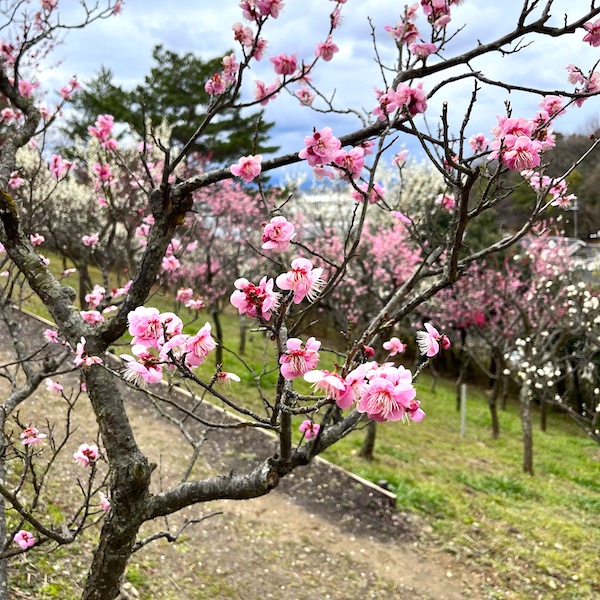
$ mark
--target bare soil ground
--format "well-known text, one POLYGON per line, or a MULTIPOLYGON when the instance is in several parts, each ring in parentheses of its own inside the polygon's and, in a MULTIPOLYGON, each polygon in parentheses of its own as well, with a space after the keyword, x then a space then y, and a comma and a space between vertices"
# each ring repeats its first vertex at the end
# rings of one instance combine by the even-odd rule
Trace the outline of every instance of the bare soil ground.
MULTIPOLYGON (((177 530, 183 519, 219 513, 190 528, 172 545, 161 539, 145 547, 132 557, 122 598, 175 599, 227 598, 245 600, 269 598, 285 600, 355 599, 450 600, 487 597, 483 591, 484 575, 434 547, 420 526, 424 522, 392 508, 382 498, 329 464, 318 461, 291 474, 269 495, 248 501, 220 501, 190 508, 164 522, 146 524, 142 537, 163 529, 177 530)), ((178 481, 192 453, 177 427, 160 417, 145 395, 119 384, 127 399, 131 420, 143 450, 157 465, 156 490, 178 481)), ((73 552, 38 550, 11 565, 20 570, 12 589, 14 598, 68 597, 43 595, 40 591, 66 573, 77 589, 83 582, 97 533, 90 532, 73 552), (39 560, 52 564, 50 573, 44 571, 39 560)), ((256 430, 209 430, 193 475, 197 477, 220 472, 243 472, 269 453, 274 440, 256 430)), ((78 407, 75 423, 78 428, 58 464, 63 487, 73 484, 80 472, 70 457, 80 443, 95 439, 97 429, 89 405, 84 401, 78 407)), ((38 426, 47 419, 59 419, 61 402, 42 387, 34 399, 23 406, 20 418, 38 426)), ((24 336, 29 340, 39 339, 42 327, 28 319, 23 322, 24 336)), ((208 404, 203 407, 204 416, 214 422, 226 417, 208 404)), ((1 357, 11 356, 11 349, 4 331, 0 331, 1 357)), ((79 384, 76 373, 56 378, 66 387, 79 384)), ((191 432, 198 439, 207 432, 204 427, 194 422, 191 432)))

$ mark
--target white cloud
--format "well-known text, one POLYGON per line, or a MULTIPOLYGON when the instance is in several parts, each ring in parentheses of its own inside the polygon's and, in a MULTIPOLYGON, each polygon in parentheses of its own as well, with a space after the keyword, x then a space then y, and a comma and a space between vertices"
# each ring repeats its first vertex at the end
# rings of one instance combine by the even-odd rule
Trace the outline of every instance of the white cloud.
MULTIPOLYGON (((76 72, 81 80, 90 79, 102 64, 111 68, 118 83, 129 86, 139 83, 150 69, 152 48, 159 43, 179 53, 191 51, 209 59, 235 46, 230 26, 242 18, 238 0, 186 2, 167 2, 155 0, 126 0, 122 14, 115 18, 97 22, 84 30, 71 32, 55 55, 64 59, 60 66, 44 76, 44 82, 57 89, 76 72)), ((382 87, 382 78, 375 61, 368 17, 372 19, 382 57, 393 66, 395 48, 390 36, 382 29, 385 24, 396 25, 402 9, 397 0, 355 1, 343 5, 343 25, 334 35, 340 51, 333 61, 321 64, 314 77, 315 82, 328 97, 335 91, 336 107, 371 110, 375 104, 374 87, 382 87)), ((539 86, 551 90, 568 87, 565 66, 573 62, 586 70, 592 68, 599 57, 597 49, 581 42, 584 32, 580 30, 574 34, 557 40, 546 38, 538 40, 518 53, 508 56, 495 53, 473 62, 472 67, 483 71, 490 78, 533 87, 539 86)), ((306 61, 313 60, 315 43, 325 38, 328 27, 328 14, 336 4, 322 0, 288 0, 279 19, 270 22, 264 32, 270 53, 298 51, 298 56, 306 61)), ((510 31, 522 2, 479 2, 467 0, 453 12, 453 27, 466 26, 449 46, 448 56, 466 51, 479 41, 486 43, 510 31)), ((288 94, 280 94, 278 100, 267 107, 266 118, 277 122, 273 140, 286 152, 296 151, 313 126, 319 128, 331 122, 336 134, 342 135, 358 125, 356 117, 327 117, 301 107, 288 94)), ((535 113, 539 99, 497 89, 483 91, 467 133, 487 132, 496 123, 496 115, 505 113, 504 100, 510 100, 515 116, 532 117, 535 113)), ((473 85, 470 81, 443 88, 432 100, 429 121, 435 123, 443 101, 447 101, 455 132, 463 118, 473 85)), ((598 98, 587 100, 582 109, 573 109, 557 123, 557 129, 566 133, 580 130, 594 115, 598 106, 598 98)), ((588 0, 555 0, 552 24, 559 25, 565 13, 571 18, 587 9, 588 0)), ((266 59, 252 67, 252 76, 269 82, 273 79, 272 64, 266 59)), ((78 2, 61 0, 62 19, 67 21, 78 15, 78 2)), ((425 88, 428 92, 433 84, 427 81, 425 88)), ((247 94, 251 94, 254 86, 250 85, 247 94)))

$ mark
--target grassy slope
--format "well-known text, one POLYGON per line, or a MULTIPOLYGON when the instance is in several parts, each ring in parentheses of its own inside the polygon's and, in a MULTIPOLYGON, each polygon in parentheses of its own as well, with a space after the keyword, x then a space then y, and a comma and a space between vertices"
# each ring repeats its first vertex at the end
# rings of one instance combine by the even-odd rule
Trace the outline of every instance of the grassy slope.
MULTIPOLYGON (((586 439, 561 416, 550 418, 548 433, 535 432, 534 446, 536 475, 532 477, 521 474, 520 422, 514 406, 500 414, 502 434, 500 440, 492 440, 489 431, 489 420, 485 396, 476 389, 469 389, 467 424, 467 435, 462 439, 459 434, 459 417, 454 408, 454 388, 450 382, 440 382, 435 393, 431 392, 426 376, 418 383, 419 397, 428 416, 422 423, 407 425, 395 423, 378 425, 376 460, 368 463, 357 456, 364 435, 357 431, 324 454, 326 458, 372 481, 387 480, 398 496, 398 508, 420 514, 432 526, 432 537, 449 550, 469 558, 490 571, 490 594, 494 582, 514 591, 519 598, 547 597, 570 600, 591 598, 600 593, 599 581, 600 561, 597 550, 600 546, 600 450, 595 443, 586 439)), ((258 408, 252 375, 244 374, 235 356, 226 353, 224 369, 239 373, 243 381, 231 391, 247 404, 258 408)), ((243 359, 258 366, 264 357, 265 343, 263 334, 249 332, 247 352, 243 359)), ((234 316, 223 319, 226 341, 237 343, 238 322, 234 316)), ((167 311, 175 308, 173 301, 157 293, 147 304, 167 311)), ((262 385, 268 389, 276 380, 276 371, 262 377, 262 385)), ((206 364, 198 369, 198 374, 210 378, 213 365, 206 364)), ((77 279, 73 276, 67 283, 74 285, 77 279)), ((203 313, 196 328, 206 320, 203 313)))

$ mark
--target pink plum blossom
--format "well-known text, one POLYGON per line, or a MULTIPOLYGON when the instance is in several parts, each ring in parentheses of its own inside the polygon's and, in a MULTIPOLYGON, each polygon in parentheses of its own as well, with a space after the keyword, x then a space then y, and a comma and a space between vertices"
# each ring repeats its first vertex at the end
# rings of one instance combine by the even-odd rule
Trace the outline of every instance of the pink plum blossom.
POLYGON ((276 310, 279 303, 280 294, 273 291, 274 283, 273 279, 268 279, 266 276, 262 278, 257 286, 253 284, 244 278, 237 279, 234 284, 237 290, 233 292, 230 298, 231 304, 238 309, 240 314, 248 314, 249 317, 256 318, 261 318, 267 321, 271 318, 271 311, 276 310))
POLYGON ((405 224, 412 224, 412 220, 402 213, 394 210, 395 211, 391 211, 392 216, 399 220, 401 222, 405 224))
POLYGON ((43 334, 45 338, 48 342, 56 344, 57 343, 59 343, 58 335, 57 331, 53 329, 48 328, 44 330, 43 334))
POLYGON ((62 385, 58 383, 53 381, 50 377, 45 380, 45 384, 48 390, 48 391, 56 393, 61 394, 63 390, 64 389, 62 385))
POLYGON ((353 148, 347 152, 341 148, 333 157, 333 162, 344 171, 342 179, 346 179, 348 175, 353 179, 360 177, 364 164, 364 157, 365 153, 362 147, 358 146, 353 148))
POLYGON ((193 297, 194 292, 192 288, 179 288, 176 295, 176 299, 177 301, 185 304, 185 303, 193 297))
POLYGON ((161 264, 161 270, 167 273, 173 273, 181 268, 181 263, 178 258, 173 255, 163 257, 161 264))
POLYGON ((97 233, 92 233, 94 234, 87 235, 83 235, 81 239, 82 242, 84 246, 89 247, 94 247, 98 245, 99 241, 99 234, 97 233))
POLYGON ((409 50, 415 55, 421 58, 425 58, 434 53, 437 52, 437 46, 432 43, 413 43, 409 45, 409 50))
POLYGON ((294 225, 282 216, 276 216, 271 219, 269 223, 264 223, 264 230, 262 236, 262 248, 268 250, 272 250, 280 252, 285 251, 288 247, 290 242, 296 235, 294 225))
POLYGON ((369 418, 378 421, 392 421, 404 419, 415 398, 417 392, 412 384, 412 373, 403 367, 382 367, 373 371, 367 375, 369 383, 357 404, 357 411, 367 414, 369 418))
POLYGON ((84 467, 88 467, 94 464, 98 459, 99 455, 99 451, 96 445, 81 444, 78 450, 74 453, 73 457, 80 465, 84 467))
POLYGON ((538 166, 541 161, 540 153, 542 149, 542 145, 539 141, 534 141, 524 136, 514 138, 514 136, 508 136, 504 141, 508 141, 507 148, 502 154, 501 158, 504 163, 509 169, 519 171, 532 168, 538 166))
POLYGON ((299 431, 304 434, 304 437, 307 441, 317 437, 318 433, 320 429, 320 425, 310 420, 304 420, 299 427, 299 431))
POLYGON ((205 91, 210 95, 219 95, 224 93, 227 87, 227 82, 225 78, 219 73, 215 73, 206 83, 204 87, 205 91))
POLYGON ((35 247, 42 245, 45 241, 45 237, 42 235, 37 233, 35 234, 31 234, 30 236, 30 240, 31 244, 35 247))
POLYGON ((407 158, 409 152, 408 149, 404 149, 396 154, 392 159, 392 165, 397 167, 400 168, 404 166, 406 162, 407 158))
POLYGON ((20 435, 21 440, 23 445, 34 445, 42 443, 43 439, 47 437, 47 435, 39 432, 38 428, 31 426, 24 429, 20 435))
POLYGON ((36 543, 34 536, 26 530, 19 530, 15 535, 13 539, 14 542, 17 543, 22 550, 26 550, 31 547, 36 543))
MULTIPOLYGON (((385 194, 385 190, 380 183, 374 183, 369 194, 369 203, 374 204, 378 202, 384 198, 385 194)), ((351 197, 358 202, 363 202, 369 188, 369 184, 365 182, 365 183, 358 185, 359 192, 355 188, 351 192, 351 197)))
POLYGON ((397 337, 392 337, 391 339, 383 343, 383 348, 389 352, 389 357, 404 353, 408 345, 402 343, 397 337))
POLYGON ((239 159, 238 164, 231 165, 230 170, 233 175, 240 177, 245 181, 249 183, 259 175, 262 169, 261 165, 262 157, 261 155, 248 155, 250 156, 245 156, 239 159))
POLYGON ((323 58, 324 61, 331 61, 335 53, 337 53, 339 50, 338 46, 332 40, 331 36, 328 36, 325 42, 319 42, 316 47, 315 56, 323 58))
POLYGON ((600 46, 600 19, 598 19, 594 22, 588 22, 583 25, 584 28, 588 33, 584 36, 583 41, 589 43, 591 46, 596 47, 600 46))
POLYGON ((97 356, 92 356, 88 354, 85 350, 85 346, 86 342, 85 337, 81 337, 81 341, 77 344, 76 351, 76 355, 73 362, 77 366, 88 367, 93 365, 102 363, 102 359, 97 356))
POLYGON ((8 182, 8 185, 13 189, 18 189, 24 185, 25 184, 25 180, 24 179, 20 177, 18 172, 12 172, 8 182))
POLYGON ((437 329, 428 322, 424 324, 424 326, 426 331, 417 331, 417 342, 420 352, 428 357, 432 357, 438 354, 440 346, 444 349, 448 349, 450 346, 450 342, 447 336, 439 333, 437 329))
POLYGON ((237 374, 230 372, 220 371, 215 375, 216 383, 220 385, 226 386, 230 386, 232 381, 239 382, 242 380, 237 374))
POLYGON ((456 201, 454 195, 445 193, 446 194, 441 194, 435 199, 434 204, 441 206, 445 210, 449 212, 453 211, 456 205, 456 201))
POLYGON ((281 84, 280 80, 276 77, 272 84, 268 86, 262 81, 258 80, 255 83, 254 99, 264 106, 277 97, 276 91, 280 88, 281 84))
POLYGON ((100 500, 100 504, 101 508, 104 512, 108 512, 110 510, 111 506, 110 500, 108 498, 104 493, 100 491, 99 494, 100 500))
POLYGON ((299 338, 289 338, 286 343, 287 351, 281 355, 279 361, 281 365, 281 374, 286 379, 293 379, 302 376, 309 371, 313 370, 318 363, 319 359, 318 351, 322 343, 311 336, 307 341, 303 349, 302 342, 299 338))
POLYGON ((85 311, 80 311, 80 314, 82 317, 88 324, 93 325, 104 322, 106 320, 99 311, 95 310, 89 310, 85 311))
POLYGON ((330 163, 333 159, 335 155, 341 148, 341 142, 333 134, 331 128, 326 127, 319 131, 315 130, 312 136, 306 136, 304 142, 305 148, 299 152, 299 158, 306 159, 309 165, 313 167, 330 163))
POLYGON ((198 299, 192 299, 188 300, 185 304, 186 307, 192 310, 199 311, 203 309, 204 307, 204 301, 200 298, 196 298, 198 299))
POLYGON ((252 47, 254 40, 254 34, 251 28, 247 26, 244 26, 241 22, 237 22, 232 25, 232 29, 234 32, 234 39, 239 42, 243 46, 248 47, 252 47))
POLYGON ((297 68, 297 58, 295 54, 291 55, 285 55, 283 53, 270 58, 271 63, 273 64, 274 68, 276 74, 284 76, 289 75, 293 75, 297 68))
POLYGON ((300 100, 301 104, 307 106, 311 106, 315 98, 315 96, 308 87, 303 86, 295 92, 295 96, 300 100))
POLYGON ((127 365, 123 375, 124 379, 133 383, 137 386, 142 388, 149 384, 153 385, 159 383, 163 378, 162 365, 159 359, 149 352, 147 348, 141 344, 133 344, 132 351, 136 358, 126 354, 122 354, 121 358, 126 361, 127 365))
POLYGON ((478 134, 474 135, 469 138, 469 144, 472 150, 477 153, 482 152, 488 149, 489 143, 489 138, 488 140, 482 132, 478 134))
POLYGON ((91 308, 96 308, 104 299, 106 293, 106 289, 96 284, 93 289, 90 293, 85 295, 85 299, 88 303, 91 308))
POLYGON ((345 410, 349 408, 354 401, 354 394, 353 389, 340 375, 324 370, 313 370, 304 374, 303 379, 308 382, 312 383, 315 390, 323 390, 327 397, 332 398, 341 409, 345 410))
POLYGON ((322 268, 313 268, 311 261, 304 258, 297 258, 291 262, 292 269, 284 274, 280 274, 276 279, 276 283, 279 288, 283 290, 290 290, 294 291, 293 302, 298 305, 306 296, 312 303, 323 288, 326 282, 320 278, 323 272, 322 268))
POLYGON ((211 326, 208 322, 193 336, 189 337, 183 346, 183 350, 187 353, 185 359, 186 364, 192 368, 196 367, 202 364, 206 358, 209 352, 215 348, 217 344, 211 335, 211 326))

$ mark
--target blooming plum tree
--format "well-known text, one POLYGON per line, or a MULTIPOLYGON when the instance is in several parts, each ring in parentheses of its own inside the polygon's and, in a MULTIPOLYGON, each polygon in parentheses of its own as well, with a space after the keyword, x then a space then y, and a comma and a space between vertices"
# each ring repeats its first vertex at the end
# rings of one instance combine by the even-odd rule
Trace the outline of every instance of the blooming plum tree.
MULTIPOLYGON (((585 44, 596 45, 599 8, 573 9, 558 26, 551 21, 552 1, 524 2, 517 22, 494 41, 476 44, 468 51, 453 55, 453 11, 459 0, 425 0, 403 10, 399 23, 389 25, 397 55, 392 65, 381 63, 374 76, 374 108, 361 114, 359 128, 342 136, 330 126, 309 130, 295 153, 269 158, 247 153, 230 167, 189 171, 190 149, 224 111, 272 103, 286 90, 302 104, 333 114, 342 110, 312 83, 311 75, 323 61, 336 61, 336 34, 346 2, 335 0, 313 24, 316 50, 305 57, 292 47, 270 57, 274 78, 272 85, 249 85, 249 70, 266 55, 269 25, 286 14, 282 0, 242 0, 239 23, 228 32, 237 50, 223 57, 219 69, 204 84, 211 101, 187 144, 171 149, 167 136, 150 136, 132 150, 121 148, 110 135, 111 117, 101 114, 89 130, 98 156, 86 164, 87 178, 77 181, 78 168, 54 157, 47 168, 57 190, 44 188, 42 208, 28 200, 27 191, 39 192, 31 172, 21 174, 20 151, 37 147, 39 165, 45 162, 45 137, 77 84, 74 80, 59 91, 62 99, 54 109, 43 108, 36 66, 38 53, 51 50, 54 38, 65 29, 57 1, 5 0, 1 8, 7 19, 0 48, 1 139, 0 166, 0 238, 13 267, 50 312, 65 348, 73 348, 73 364, 80 368, 99 429, 99 444, 84 440, 75 457, 89 473, 89 489, 94 489, 99 455, 107 462, 109 505, 82 595, 83 600, 115 599, 128 559, 145 541, 136 539, 142 524, 214 498, 245 499, 269 493, 282 478, 354 430, 364 416, 375 421, 421 421, 425 416, 413 385, 415 374, 403 366, 372 360, 394 326, 461 276, 470 266, 520 240, 552 204, 542 193, 519 229, 475 250, 465 240, 466 232, 509 193, 500 183, 506 170, 542 169, 544 153, 551 145, 554 117, 597 94, 598 73, 580 64, 574 88, 551 92, 491 79, 470 67, 475 60, 497 51, 511 57, 536 35, 552 41, 576 32, 585 44), (262 215, 251 234, 245 226, 222 236, 226 244, 239 246, 249 241, 257 251, 240 276, 229 281, 231 303, 265 335, 278 378, 272 397, 256 389, 265 413, 259 413, 215 386, 240 377, 218 368, 207 382, 197 368, 216 347, 208 324, 189 334, 179 316, 148 305, 157 285, 176 277, 189 246, 182 235, 196 235, 199 248, 233 226, 228 205, 219 228, 208 234, 202 225, 194 230, 188 215, 207 203, 214 189, 233 202, 239 190, 230 180, 259 188, 262 215), (178 374, 241 415, 236 427, 259 427, 277 434, 277 451, 248 470, 194 480, 189 467, 181 483, 151 494, 154 467, 139 447, 122 393, 114 382, 119 376, 134 384, 154 385, 165 374, 178 374), (134 218, 142 242, 130 264, 131 281, 113 292, 105 282, 89 292, 90 312, 74 308, 75 292, 56 277, 37 251, 33 217, 55 204, 59 187, 75 181, 92 189, 85 193, 104 209, 142 205, 134 218), (278 203, 262 192, 264 174, 304 160, 318 178, 337 179, 349 190, 347 217, 327 249, 310 237, 310 222, 295 222, 286 200, 278 203), (440 186, 422 207, 404 206, 375 178, 384 153, 403 136, 413 137, 440 178, 440 186), (345 345, 331 362, 317 339, 302 339, 309 318, 323 302, 335 304, 343 284, 348 291, 372 287, 379 304, 363 322, 345 332, 345 345), (516 117, 504 113, 492 124, 492 143, 476 135, 474 151, 466 141, 481 86, 563 98, 562 104, 552 99, 537 114, 516 117), (460 81, 473 80, 473 92, 463 121, 454 132, 445 103, 441 110, 439 133, 434 135, 423 120, 443 90, 460 81), (127 332, 132 338, 131 353, 117 371, 108 367, 107 348, 127 332), (301 378, 314 385, 308 395, 295 387, 301 378), (299 417, 303 419, 301 442, 294 441, 299 417), (353 275, 359 263, 365 277, 360 281, 353 275), (105 317, 97 308, 116 307, 105 317), (374 271, 370 255, 379 257, 374 271)), ((47 540, 70 543, 85 526, 89 510, 63 534, 48 515, 36 516, 37 505, 25 506, 18 490, 0 489, 20 519, 16 552, 30 552, 47 540)), ((104 217, 76 237, 83 251, 118 243, 119 227, 104 217)), ((433 322, 419 335, 420 349, 430 359, 451 342, 433 322)), ((84 6, 84 24, 120 13, 122 2, 109 0, 101 5, 84 6)), ((401 170, 407 159, 403 149, 395 148, 394 166, 401 170)), ((196 411, 201 402, 186 411, 186 418, 203 421, 196 411)), ((44 443, 30 428, 25 438, 44 443)), ((132 226, 125 226, 124 240, 131 241, 132 226)), ((156 392, 158 407, 169 399, 156 392)), ((227 423, 209 423, 211 427, 228 429, 227 423)), ((197 458, 199 444, 188 437, 197 458)), ((591 139, 588 153, 599 143, 591 139)))

